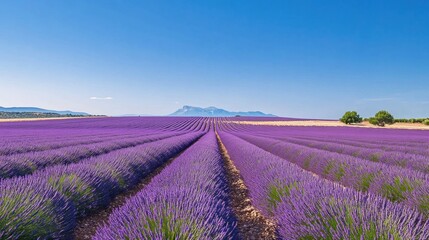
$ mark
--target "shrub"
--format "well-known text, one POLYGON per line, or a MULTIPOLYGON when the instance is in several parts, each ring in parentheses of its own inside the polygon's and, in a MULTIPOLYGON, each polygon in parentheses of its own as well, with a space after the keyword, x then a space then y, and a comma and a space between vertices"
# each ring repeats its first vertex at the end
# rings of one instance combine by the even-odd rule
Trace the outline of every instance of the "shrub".
POLYGON ((369 122, 374 125, 383 126, 386 124, 392 124, 394 123, 394 119, 392 115, 388 112, 384 110, 377 112, 373 118, 370 118, 369 122))
POLYGON ((423 124, 428 125, 429 125, 429 119, 427 119, 423 121, 423 124))
POLYGON ((407 123, 411 121, 408 119, 395 119, 395 124, 396 122, 407 123))
POLYGON ((424 121, 428 118, 414 118, 410 119, 394 119, 395 124, 396 122, 409 123, 424 123, 424 121))
POLYGON ((372 118, 368 118, 370 119, 368 120, 370 124, 377 125, 379 124, 378 120, 374 117, 370 117, 372 118))
POLYGON ((347 111, 340 120, 342 122, 346 124, 358 123, 362 122, 362 119, 356 111, 347 111))

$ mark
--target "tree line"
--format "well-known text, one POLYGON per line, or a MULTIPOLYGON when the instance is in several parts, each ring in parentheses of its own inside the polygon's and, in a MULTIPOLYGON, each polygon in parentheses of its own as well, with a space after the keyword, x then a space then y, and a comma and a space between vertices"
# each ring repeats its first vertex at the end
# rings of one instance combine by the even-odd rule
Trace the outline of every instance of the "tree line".
POLYGON ((426 125, 429 125, 429 118, 407 119, 395 119, 389 112, 385 110, 381 110, 375 114, 375 116, 368 118, 363 119, 356 111, 348 111, 344 114, 340 120, 342 122, 346 124, 353 124, 360 123, 363 121, 367 121, 372 124, 375 125, 380 126, 384 126, 387 124, 393 124, 396 122, 418 123, 422 123, 426 125))

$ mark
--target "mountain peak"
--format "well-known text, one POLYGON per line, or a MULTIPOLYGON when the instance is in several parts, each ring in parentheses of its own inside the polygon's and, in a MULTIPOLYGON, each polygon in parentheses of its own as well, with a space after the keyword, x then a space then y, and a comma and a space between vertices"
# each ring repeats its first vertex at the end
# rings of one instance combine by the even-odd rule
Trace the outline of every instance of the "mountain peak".
POLYGON ((193 116, 214 117, 231 117, 239 115, 240 116, 264 117, 277 117, 274 115, 270 114, 266 114, 262 112, 258 111, 240 112, 233 112, 222 109, 212 106, 205 108, 197 107, 186 105, 185 104, 182 108, 171 114, 169 115, 172 116, 193 116))

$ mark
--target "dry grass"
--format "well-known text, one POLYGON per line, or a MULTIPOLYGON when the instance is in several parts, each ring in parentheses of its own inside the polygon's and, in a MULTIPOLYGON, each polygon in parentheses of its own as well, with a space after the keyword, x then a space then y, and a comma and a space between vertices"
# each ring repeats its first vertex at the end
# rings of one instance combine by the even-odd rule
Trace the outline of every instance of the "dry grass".
POLYGON ((384 127, 374 126, 368 122, 364 122, 359 124, 347 125, 339 121, 317 120, 306 120, 302 121, 228 121, 233 123, 249 125, 274 126, 327 126, 336 127, 340 126, 353 127, 379 128, 398 129, 412 129, 425 130, 429 130, 429 126, 419 123, 396 123, 391 125, 387 125, 384 127))

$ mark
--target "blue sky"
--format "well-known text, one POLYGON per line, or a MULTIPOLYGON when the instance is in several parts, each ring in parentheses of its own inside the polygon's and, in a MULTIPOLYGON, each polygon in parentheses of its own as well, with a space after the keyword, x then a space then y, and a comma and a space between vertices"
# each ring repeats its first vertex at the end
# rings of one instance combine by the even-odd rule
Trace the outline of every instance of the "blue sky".
POLYGON ((165 1, 17 1, 0 2, 0 106, 35 106, 54 109, 65 109, 112 115, 134 113, 161 115, 171 113, 183 105, 214 106, 236 111, 259 110, 283 116, 317 118, 339 118, 345 110, 356 110, 364 116, 373 115, 377 110, 386 109, 397 117, 428 117, 429 110, 429 2, 424 0, 408 1, 253 1, 249 0, 165 1))

